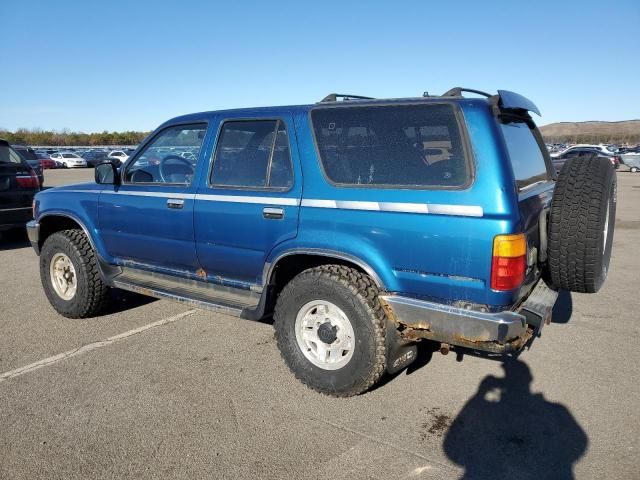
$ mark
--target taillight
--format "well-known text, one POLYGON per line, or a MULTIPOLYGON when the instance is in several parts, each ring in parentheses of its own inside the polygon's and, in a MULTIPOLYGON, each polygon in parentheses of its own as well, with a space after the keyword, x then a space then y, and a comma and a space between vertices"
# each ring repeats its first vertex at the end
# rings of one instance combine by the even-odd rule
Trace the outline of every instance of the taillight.
POLYGON ((517 288, 521 285, 525 278, 526 266, 526 256, 527 246, 524 234, 514 234, 510 235, 499 235, 494 238, 491 277, 491 289, 496 290, 505 291, 517 288))
POLYGON ((39 180, 34 170, 31 168, 29 175, 17 175, 16 180, 19 186, 23 188, 39 188, 39 180))

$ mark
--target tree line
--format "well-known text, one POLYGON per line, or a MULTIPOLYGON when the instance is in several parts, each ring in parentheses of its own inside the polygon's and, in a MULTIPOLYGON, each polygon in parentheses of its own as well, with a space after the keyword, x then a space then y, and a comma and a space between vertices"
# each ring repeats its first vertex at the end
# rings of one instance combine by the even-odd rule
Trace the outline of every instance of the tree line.
POLYGON ((32 129, 19 129, 14 132, 4 130, 0 130, 0 138, 5 140, 12 144, 30 145, 65 146, 94 145, 137 145, 147 136, 149 132, 130 131, 118 132, 113 132, 105 131, 97 133, 90 133, 76 132, 65 130, 59 131, 32 129))
MULTIPOLYGON (((10 144, 60 146, 99 145, 137 145, 150 133, 136 131, 87 133, 64 130, 60 131, 33 129, 19 129, 14 132, 0 129, 0 139, 7 140, 10 144)), ((640 144, 640 134, 623 132, 619 133, 596 133, 556 135, 544 134, 544 127, 542 133, 546 143, 568 143, 575 144, 579 143, 594 144, 606 143, 623 144, 640 144)))

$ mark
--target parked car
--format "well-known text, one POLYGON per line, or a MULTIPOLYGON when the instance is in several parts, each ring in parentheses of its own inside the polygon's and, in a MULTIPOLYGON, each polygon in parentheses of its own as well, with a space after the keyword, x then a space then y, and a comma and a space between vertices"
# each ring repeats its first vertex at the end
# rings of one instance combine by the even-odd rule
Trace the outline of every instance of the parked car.
MULTIPOLYGON (((198 113, 171 119, 150 135, 123 169, 110 162, 96 166, 94 183, 56 187, 38 194, 28 234, 39 260, 43 288, 54 310, 70 318, 97 316, 109 301, 110 287, 171 299, 249 319, 273 315, 276 340, 283 358, 296 377, 313 389, 329 395, 348 396, 364 392, 378 382, 385 372, 396 373, 417 358, 417 341, 438 341, 443 354, 452 349, 503 354, 520 352, 550 319, 559 289, 588 293, 597 292, 605 280, 610 260, 616 208, 616 174, 611 162, 598 158, 568 163, 556 179, 551 160, 529 112, 540 113, 534 103, 517 93, 502 91, 484 98, 463 96, 467 90, 457 87, 440 96, 387 100, 332 94, 316 104, 198 113), (176 153, 175 148, 191 147, 195 160, 185 159, 176 153)), ((247 341, 240 333, 232 341, 247 341)))
POLYGON ((24 158, 4 140, 0 140, 0 231, 4 231, 16 229, 24 229, 27 222, 32 219, 32 205, 34 196, 40 189, 40 182, 34 170, 24 158))
POLYGON ((14 151, 15 151, 29 164, 36 174, 39 180, 39 185, 40 187, 44 184, 44 179, 43 170, 39 160, 34 150, 30 147, 25 146, 21 145, 11 145, 14 151))
POLYGON ((78 168, 87 167, 87 161, 83 158, 76 154, 72 152, 53 153, 50 158, 59 163, 62 168, 78 168))
POLYGON ((111 159, 108 157, 107 152, 98 150, 89 150, 83 154, 83 158, 87 161, 88 166, 94 167, 98 164, 111 159))
POLYGON ((621 161, 618 155, 603 153, 603 151, 589 147, 577 147, 569 149, 561 154, 552 158, 552 162, 556 171, 559 172, 566 161, 569 159, 594 155, 606 159, 617 169, 619 168, 621 161))
POLYGON ((570 152, 576 149, 581 149, 588 148, 594 150, 596 150, 601 153, 607 155, 613 155, 614 153, 609 147, 608 145, 600 144, 601 145, 581 144, 577 144, 579 145, 574 145, 567 148, 561 151, 552 153, 551 156, 553 158, 570 152))
POLYGON ((37 159, 38 159, 43 170, 48 169, 52 169, 57 168, 56 162, 50 158, 50 156, 43 152, 36 152, 37 159))
POLYGON ((109 153, 108 156, 110 159, 114 159, 118 161, 121 165, 123 163, 129 158, 128 154, 121 150, 114 150, 109 153))

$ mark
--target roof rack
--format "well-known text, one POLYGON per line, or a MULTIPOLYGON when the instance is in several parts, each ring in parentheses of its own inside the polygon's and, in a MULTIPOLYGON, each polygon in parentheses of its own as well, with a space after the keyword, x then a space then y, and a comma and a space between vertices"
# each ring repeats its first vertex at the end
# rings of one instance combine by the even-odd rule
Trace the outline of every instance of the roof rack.
POLYGON ((373 97, 361 96, 359 95, 347 94, 331 93, 322 99, 319 103, 332 102, 336 102, 339 97, 344 101, 355 99, 367 99, 365 100, 373 99, 373 97))
POLYGON ((467 92, 482 95, 488 98, 490 98, 494 95, 479 90, 466 88, 462 87, 455 87, 442 94, 442 97, 454 96, 452 97, 462 96, 462 92, 467 92))

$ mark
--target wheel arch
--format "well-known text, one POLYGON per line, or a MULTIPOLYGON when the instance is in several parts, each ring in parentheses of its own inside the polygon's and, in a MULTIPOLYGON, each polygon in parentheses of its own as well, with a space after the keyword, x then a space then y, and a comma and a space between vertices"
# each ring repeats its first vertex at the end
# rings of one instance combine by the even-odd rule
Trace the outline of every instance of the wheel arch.
POLYGON ((380 290, 386 290, 385 284, 374 268, 363 260, 353 255, 337 251, 322 249, 296 248, 279 253, 272 261, 265 263, 263 275, 264 286, 275 286, 278 293, 292 278, 306 269, 328 264, 338 264, 348 266, 368 275, 380 290))

